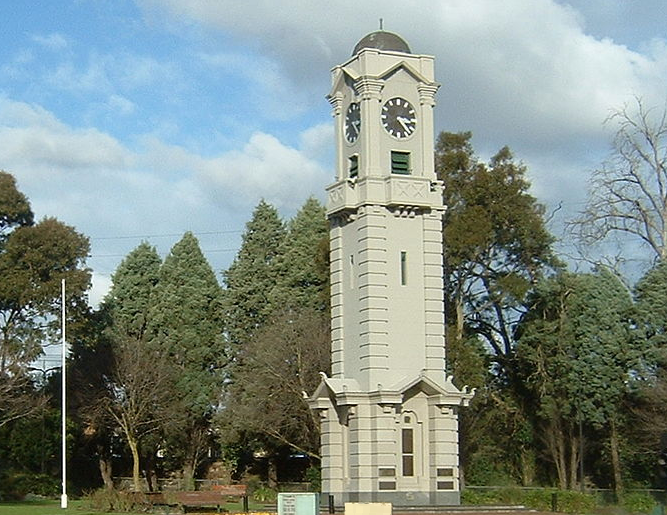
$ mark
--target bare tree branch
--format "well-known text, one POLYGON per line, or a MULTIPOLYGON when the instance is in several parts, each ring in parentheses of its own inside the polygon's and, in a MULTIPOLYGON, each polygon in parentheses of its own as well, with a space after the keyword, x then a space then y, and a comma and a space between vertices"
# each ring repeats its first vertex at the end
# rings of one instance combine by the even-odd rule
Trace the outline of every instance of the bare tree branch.
POLYGON ((604 240, 613 234, 625 234, 640 241, 649 247, 654 257, 662 260, 667 254, 667 106, 660 111, 646 106, 640 98, 636 98, 635 103, 612 113, 606 122, 618 124, 614 142, 614 148, 610 157, 592 176, 588 202, 584 211, 570 224, 570 228, 581 242, 594 243, 604 240))

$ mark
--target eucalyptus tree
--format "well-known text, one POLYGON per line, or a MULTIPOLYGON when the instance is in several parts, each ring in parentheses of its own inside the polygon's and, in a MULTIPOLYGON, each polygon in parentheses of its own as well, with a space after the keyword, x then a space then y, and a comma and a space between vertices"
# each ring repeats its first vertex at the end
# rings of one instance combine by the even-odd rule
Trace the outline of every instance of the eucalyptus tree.
POLYGON ((28 200, 17 188, 15 178, 10 174, 0 170, 0 426, 33 412, 42 405, 33 394, 32 382, 28 374, 28 367, 43 351, 43 345, 58 342, 61 302, 61 281, 66 280, 66 297, 67 315, 71 319, 80 317, 87 309, 85 294, 90 284, 90 271, 84 264, 89 251, 89 240, 73 228, 53 218, 46 218, 36 223, 28 200))
POLYGON ((461 423, 463 462, 464 468, 483 469, 473 462, 498 464, 498 455, 493 446, 480 447, 477 443, 498 437, 495 427, 501 419, 505 428, 503 445, 510 449, 503 469, 513 471, 512 475, 523 484, 531 484, 535 475, 535 461, 529 415, 531 407, 522 405, 514 390, 520 387, 515 374, 513 356, 515 341, 512 329, 526 309, 525 298, 539 278, 558 265, 551 248, 554 239, 545 228, 544 209, 529 192, 525 166, 515 161, 509 149, 505 146, 485 164, 474 153, 470 132, 454 133, 443 132, 438 136, 435 154, 435 170, 444 187, 443 200, 447 208, 443 220, 445 303, 447 329, 448 361, 459 368, 465 363, 469 374, 486 383, 478 392, 471 408, 462 412, 461 423), (480 344, 491 351, 488 356, 479 355, 480 344), (489 360, 494 374, 488 374, 489 360), (493 417, 487 412, 494 409, 493 417))
POLYGON ((495 358, 501 367, 506 366, 505 359, 512 353, 513 345, 512 326, 525 310, 523 302, 532 285, 547 271, 558 264, 551 248, 553 238, 546 229, 543 207, 530 195, 525 166, 515 161, 509 149, 504 147, 485 164, 475 156, 471 143, 472 134, 468 132, 455 134, 443 132, 439 135, 436 146, 436 172, 444 187, 444 202, 447 207, 444 218, 444 257, 447 319, 454 329, 452 336, 459 341, 470 335, 481 336, 494 352, 495 358))

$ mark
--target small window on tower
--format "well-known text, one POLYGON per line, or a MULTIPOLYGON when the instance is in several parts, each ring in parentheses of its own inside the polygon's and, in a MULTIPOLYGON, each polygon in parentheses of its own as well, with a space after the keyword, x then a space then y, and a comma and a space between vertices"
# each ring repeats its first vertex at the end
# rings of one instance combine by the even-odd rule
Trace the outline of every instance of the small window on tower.
POLYGON ((407 284, 407 252, 401 250, 400 255, 400 282, 403 287, 407 284))
POLYGON ((411 173, 410 166, 410 152, 391 151, 391 174, 397 174, 408 175, 411 173))
POLYGON ((358 154, 357 156, 356 154, 349 157, 349 177, 352 178, 356 178, 358 175, 358 165, 359 167, 358 158, 358 154))

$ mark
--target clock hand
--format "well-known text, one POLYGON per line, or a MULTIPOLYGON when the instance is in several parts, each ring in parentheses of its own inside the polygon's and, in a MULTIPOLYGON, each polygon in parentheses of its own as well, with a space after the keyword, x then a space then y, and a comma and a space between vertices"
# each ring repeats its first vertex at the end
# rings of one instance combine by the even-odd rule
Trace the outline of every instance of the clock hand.
POLYGON ((411 120, 407 118, 400 116, 398 116, 397 119, 398 122, 402 125, 405 132, 410 132, 410 130, 408 127, 408 122, 409 124, 411 120))

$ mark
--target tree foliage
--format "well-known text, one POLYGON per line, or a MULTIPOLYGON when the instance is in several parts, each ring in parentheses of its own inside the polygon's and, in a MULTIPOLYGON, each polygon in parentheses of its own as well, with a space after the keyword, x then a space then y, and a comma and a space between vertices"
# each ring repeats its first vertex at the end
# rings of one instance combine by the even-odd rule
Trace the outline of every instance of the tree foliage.
POLYGON ((656 462, 663 449, 667 431, 667 261, 661 260, 639 280, 635 288, 636 302, 636 322, 640 340, 644 342, 649 353, 646 360, 645 373, 635 395, 632 412, 637 418, 637 427, 640 447, 653 455, 656 462))
POLYGON ((560 486, 573 488, 577 483, 577 471, 580 458, 578 422, 582 422, 601 433, 609 444, 609 458, 614 474, 614 483, 618 492, 622 491, 619 430, 625 410, 623 404, 629 392, 628 383, 642 361, 642 351, 631 334, 633 308, 631 295, 618 277, 603 267, 592 274, 562 273, 555 277, 542 281, 531 297, 531 310, 523 317, 518 331, 517 366, 523 376, 523 383, 530 402, 537 408, 536 414, 542 431, 543 440, 557 471, 560 486))
POLYGON ((0 244, 6 236, 6 232, 16 227, 27 226, 33 225, 34 221, 34 217, 28 200, 26 196, 18 190, 14 177, 8 173, 0 170, 0 244))
POLYGON ((302 309, 298 311, 289 310, 274 315, 245 345, 239 357, 239 363, 235 370, 234 381, 230 387, 228 402, 220 421, 227 430, 226 438, 233 438, 236 434, 245 432, 260 435, 263 440, 269 443, 288 446, 296 451, 319 458, 319 420, 315 412, 307 404, 307 395, 313 392, 321 380, 319 372, 328 372, 330 367, 329 334, 329 322, 327 314, 320 311, 302 309))
POLYGON ((316 457, 319 445, 319 424, 305 402, 304 392, 311 394, 319 382, 318 372, 329 369, 328 256, 328 230, 324 210, 318 201, 312 198, 307 200, 285 229, 274 208, 263 201, 258 205, 247 227, 240 253, 225 275, 227 286, 225 293, 226 326, 235 350, 235 360, 230 372, 231 382, 224 408, 217 420, 225 441, 237 434, 260 442, 264 450, 271 452, 286 447, 316 457))
POLYGON ((221 290, 214 273, 202 253, 197 240, 192 233, 187 232, 179 242, 174 245, 159 272, 159 280, 151 297, 149 313, 149 329, 152 347, 167 355, 180 370, 178 386, 187 397, 188 404, 197 412, 204 413, 211 410, 211 406, 217 403, 218 387, 221 381, 219 371, 225 360, 225 349, 222 337, 221 316, 221 290))
POLYGON ((112 286, 103 303, 103 310, 108 317, 113 331, 118 335, 124 338, 128 337, 143 341, 148 327, 150 300, 159 278, 159 273, 162 262, 155 248, 143 241, 139 246, 130 252, 123 260, 112 277, 112 286))
POLYGON ((16 189, 15 179, 9 174, 0 170, 0 279, 0 380, 0 426, 11 420, 31 413, 42 404, 34 400, 32 382, 27 373, 28 365, 42 353, 43 345, 56 335, 58 315, 61 309, 61 283, 63 279, 67 282, 66 299, 68 316, 74 317, 86 311, 84 293, 89 288, 90 272, 84 265, 89 249, 88 239, 71 228, 53 218, 46 218, 36 224, 33 223, 33 215, 26 197, 16 189))
POLYGON ((274 306, 302 308, 324 311, 329 305, 328 240, 328 224, 324 208, 317 199, 311 197, 304 204, 293 219, 287 224, 287 233, 281 244, 276 261, 276 275, 278 279, 273 289, 272 302, 274 306))
POLYGON ((175 382, 176 396, 184 406, 181 427, 168 433, 169 446, 177 457, 187 480, 192 480, 196 468, 205 454, 210 439, 208 430, 210 418, 220 403, 224 376, 223 371, 228 359, 223 338, 221 301, 221 290, 214 273, 202 253, 197 240, 192 233, 187 232, 179 242, 175 244, 160 270, 158 282, 151 297, 149 316, 150 347, 168 358, 177 371, 175 382))
POLYGON ((271 296, 274 287, 278 280, 276 265, 286 233, 284 225, 274 207, 262 200, 255 209, 251 219, 246 225, 241 247, 231 266, 223 274, 225 287, 223 299, 224 313, 224 324, 228 339, 233 348, 237 349, 252 337, 254 331, 266 321, 273 311, 271 296))
POLYGON ((553 239, 545 227, 543 207, 528 193, 529 185, 525 177, 526 171, 524 166, 515 162, 509 148, 503 147, 487 164, 479 161, 471 147, 471 132, 457 133, 440 133, 436 147, 436 169, 438 177, 444 183, 444 201, 447 208, 444 220, 444 255, 446 288, 445 295, 448 320, 456 329, 454 337, 459 340, 468 335, 480 335, 494 350, 497 357, 511 354, 513 343, 511 327, 523 310, 523 301, 532 284, 549 268, 557 264, 551 249, 553 239))

